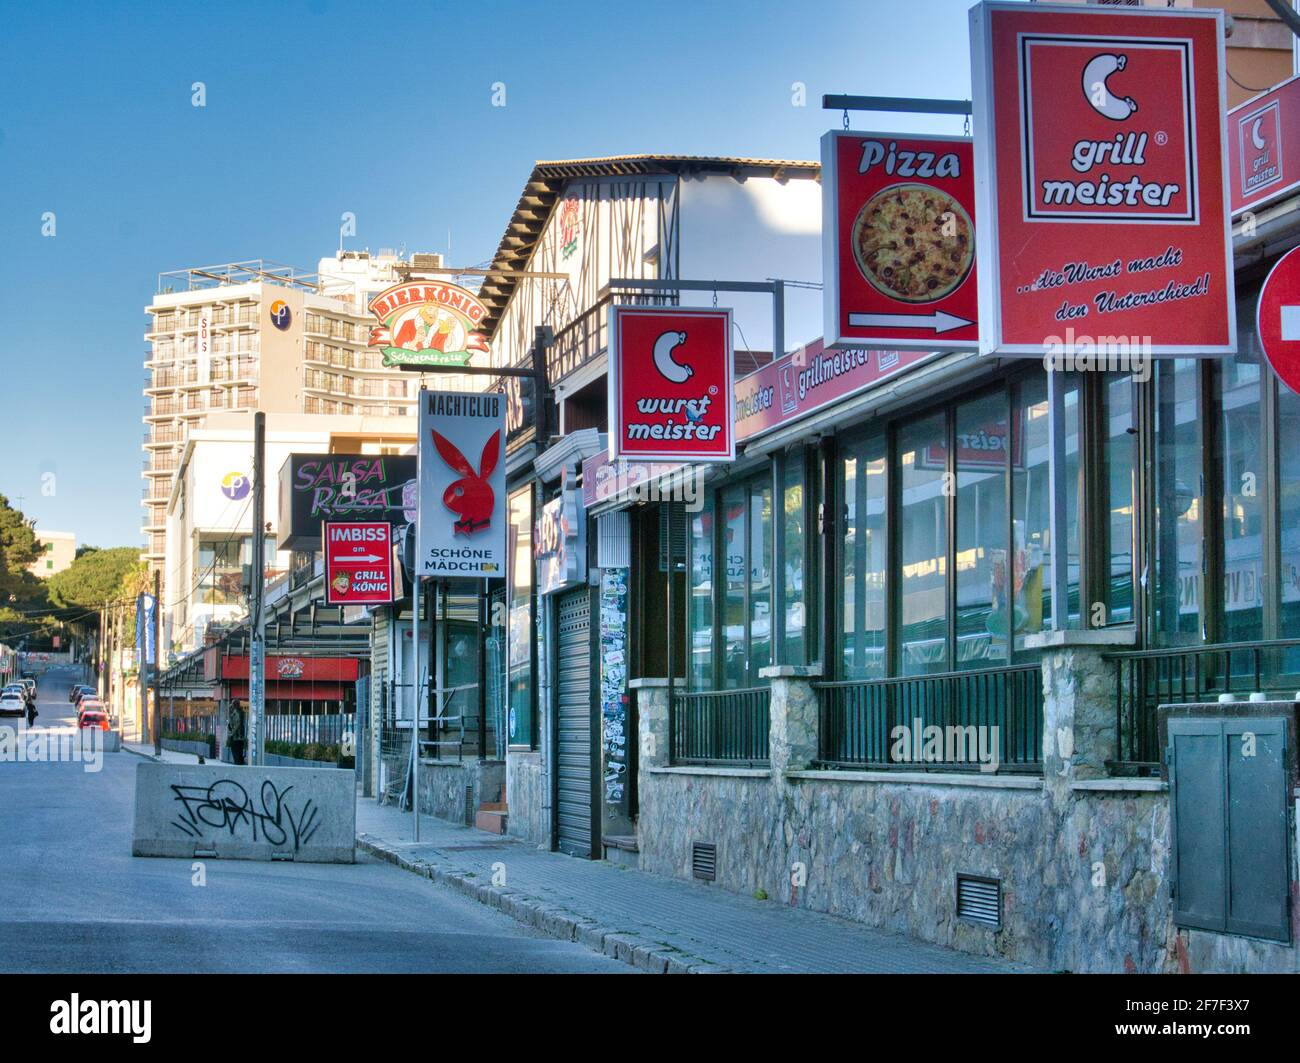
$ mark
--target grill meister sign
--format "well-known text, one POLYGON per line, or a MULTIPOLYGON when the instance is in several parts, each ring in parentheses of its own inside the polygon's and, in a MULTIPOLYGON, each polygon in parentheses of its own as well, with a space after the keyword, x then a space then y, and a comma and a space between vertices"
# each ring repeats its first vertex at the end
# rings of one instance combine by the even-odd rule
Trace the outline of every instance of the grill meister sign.
POLYGON ((972 148, 969 138, 831 131, 822 137, 825 343, 834 346, 916 347, 932 350, 948 347, 974 347, 978 339, 974 224, 975 202, 972 148))
POLYGON ((1232 210, 1235 215, 1247 209, 1257 209, 1300 187, 1300 75, 1286 81, 1265 93, 1233 109, 1228 116, 1232 210))
POLYGON ((1226 151, 1222 12, 984 2, 970 11, 977 178, 980 348, 983 353, 1042 355, 1065 343, 1125 343, 1146 354, 1194 356, 1231 353, 1236 348, 1226 151))
POLYGON ((735 456, 732 330, 730 309, 614 306, 610 311, 609 436, 611 457, 655 461, 688 460, 698 462, 731 461, 735 456))

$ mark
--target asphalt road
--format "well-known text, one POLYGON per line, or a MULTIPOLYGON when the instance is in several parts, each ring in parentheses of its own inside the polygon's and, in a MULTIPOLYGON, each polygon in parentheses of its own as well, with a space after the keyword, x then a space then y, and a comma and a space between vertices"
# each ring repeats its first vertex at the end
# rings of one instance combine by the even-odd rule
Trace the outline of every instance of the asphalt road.
MULTIPOLYGON (((546 938, 453 891, 361 854, 355 866, 204 860, 206 885, 196 885, 192 861, 131 857, 131 835, 135 768, 144 761, 131 752, 104 754, 102 770, 93 774, 77 763, 0 762, 0 972, 303 972, 632 973, 631 969, 577 945, 546 938)), ((74 730, 76 713, 66 699, 73 672, 51 670, 40 682, 37 729, 74 730)), ((0 726, 25 730, 25 722, 5 716, 0 726)))

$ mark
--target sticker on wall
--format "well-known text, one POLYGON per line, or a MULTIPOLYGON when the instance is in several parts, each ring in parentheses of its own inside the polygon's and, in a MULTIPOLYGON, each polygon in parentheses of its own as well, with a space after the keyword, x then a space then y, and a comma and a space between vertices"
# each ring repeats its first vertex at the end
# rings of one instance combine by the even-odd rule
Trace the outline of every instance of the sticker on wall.
POLYGON ((601 658, 601 710, 603 759, 604 798, 606 805, 621 806, 624 800, 628 749, 627 720, 628 696, 626 692, 627 610, 627 569, 603 569, 601 573, 599 611, 601 658))

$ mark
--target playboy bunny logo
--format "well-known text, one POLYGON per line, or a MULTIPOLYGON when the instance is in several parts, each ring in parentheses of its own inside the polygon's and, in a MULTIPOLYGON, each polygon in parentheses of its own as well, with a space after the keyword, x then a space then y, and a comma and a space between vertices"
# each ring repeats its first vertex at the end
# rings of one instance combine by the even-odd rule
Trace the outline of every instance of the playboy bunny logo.
POLYGON ((494 491, 488 479, 497 465, 500 446, 500 430, 496 431, 484 445, 477 473, 456 445, 436 431, 432 430, 433 441, 440 456, 452 470, 460 474, 462 478, 451 483, 444 492, 443 500, 446 507, 461 518, 454 523, 454 533, 472 534, 490 527, 495 502, 494 491))

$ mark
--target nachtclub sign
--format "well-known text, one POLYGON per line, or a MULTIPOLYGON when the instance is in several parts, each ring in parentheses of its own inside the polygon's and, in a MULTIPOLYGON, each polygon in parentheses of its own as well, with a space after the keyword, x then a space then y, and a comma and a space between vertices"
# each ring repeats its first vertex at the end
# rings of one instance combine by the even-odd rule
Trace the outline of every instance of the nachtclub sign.
POLYGON ((1152 355, 1224 354, 1235 350, 1231 246, 1227 191, 1222 12, 986 2, 971 10, 978 209, 980 348, 985 353, 1042 355, 1065 335, 1124 341, 1152 355))
POLYGON ((730 461, 735 458, 732 333, 731 310, 725 309, 614 306, 610 311, 609 435, 611 456, 655 461, 686 460, 697 462, 730 461))
POLYGON ((324 523, 322 534, 325 557, 326 596, 327 604, 364 604, 389 603, 394 600, 393 579, 393 545, 391 524, 379 522, 324 523))
POLYGON ((978 340, 975 259, 973 154, 970 139, 835 131, 822 137, 825 340, 827 344, 926 348, 973 347, 978 340))
POLYGON ((506 536, 504 449, 506 432, 506 398, 503 394, 421 391, 419 411, 419 509, 415 575, 419 577, 496 577, 505 575, 506 536))
POLYGON ((321 549, 321 527, 324 522, 361 522, 382 520, 399 527, 413 523, 415 516, 417 461, 415 456, 386 456, 330 454, 295 454, 288 457, 280 470, 279 509, 280 549, 305 551, 321 549))

